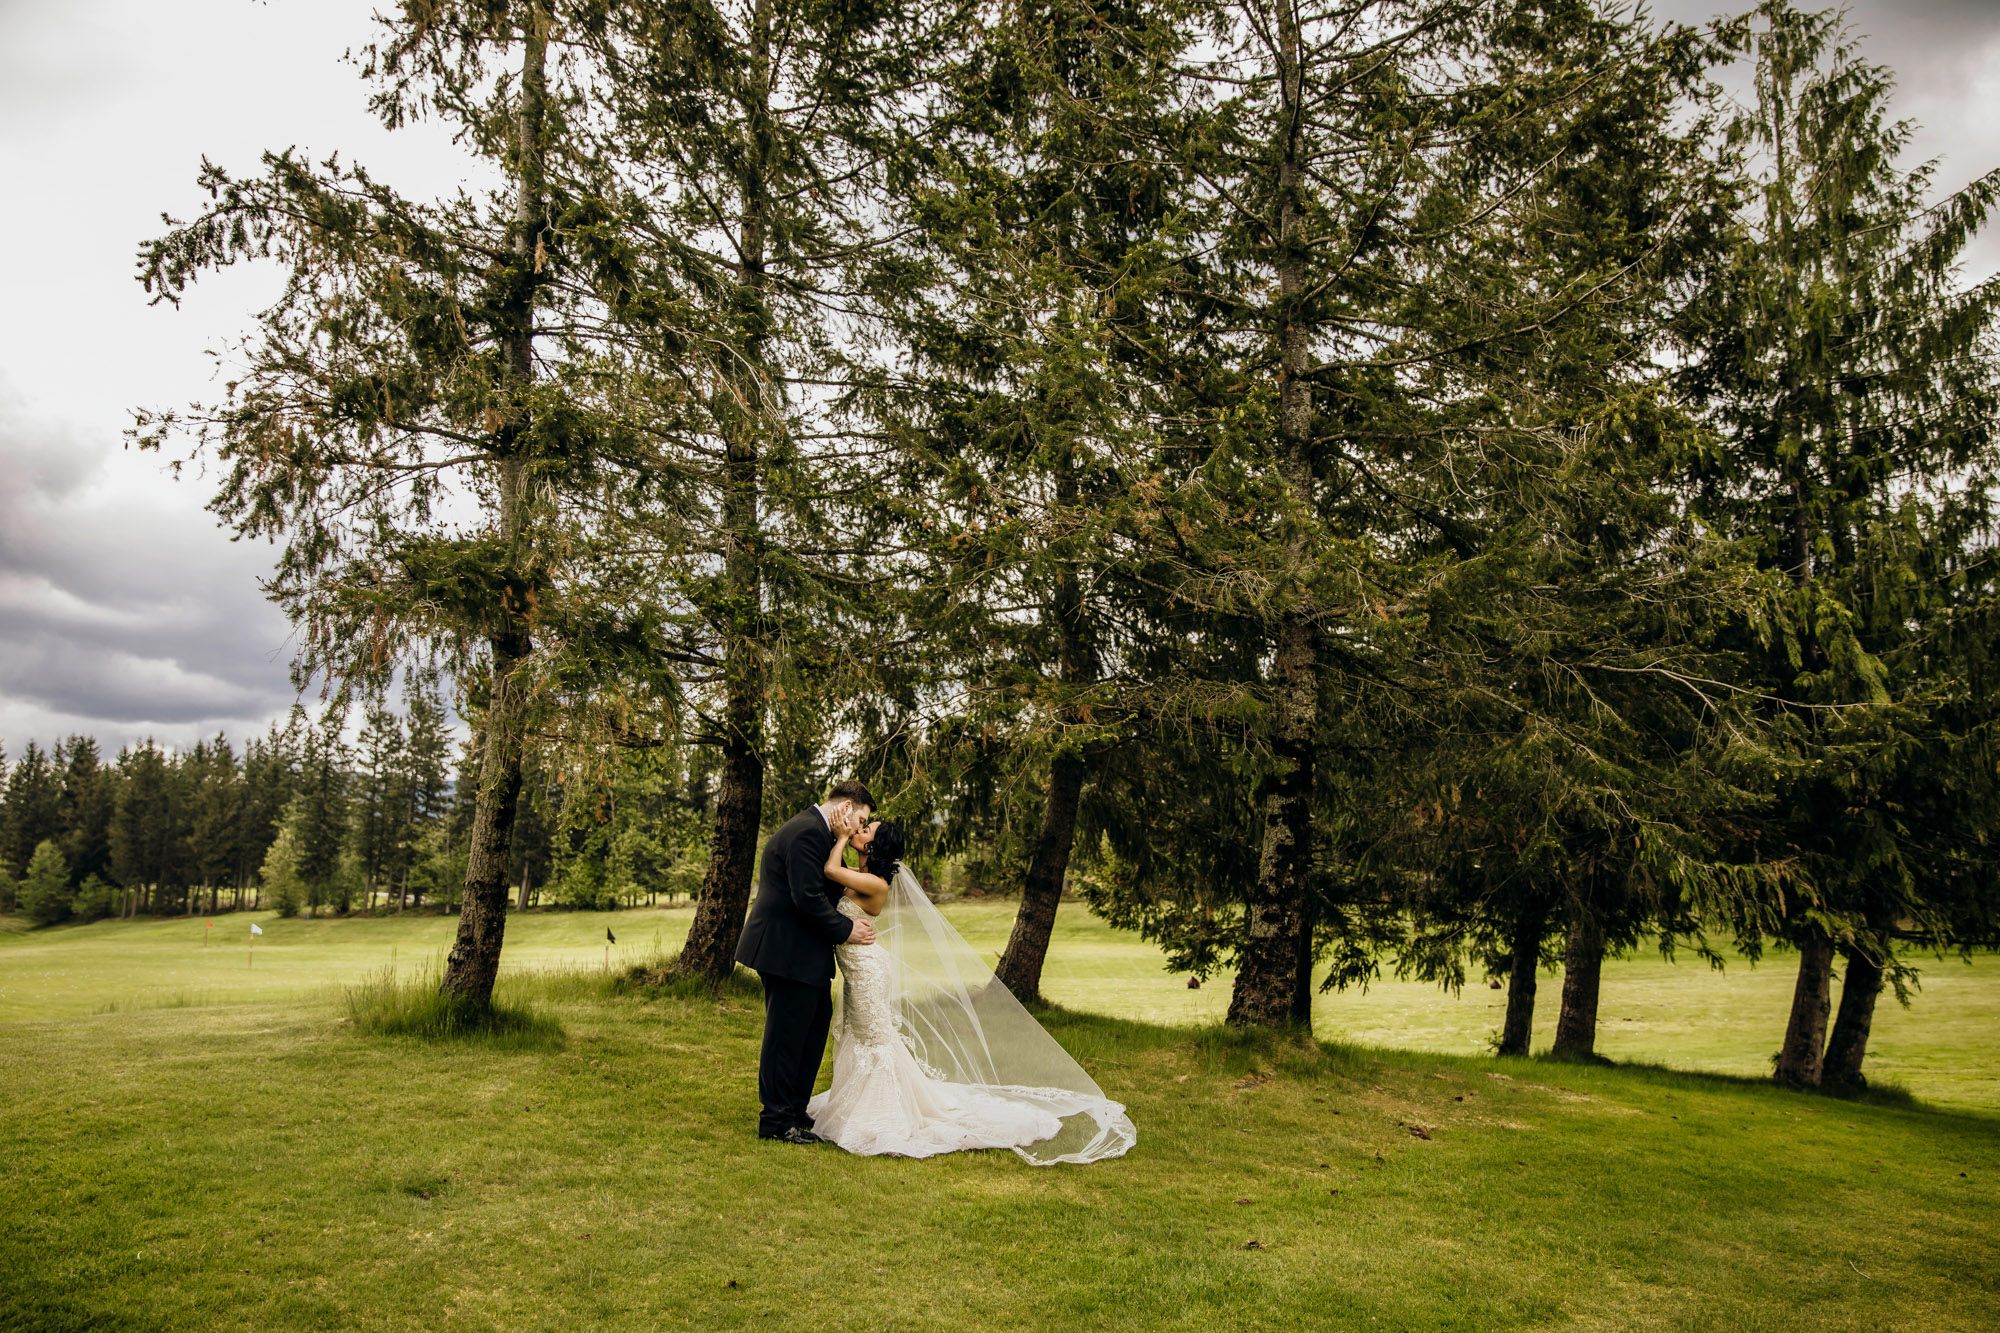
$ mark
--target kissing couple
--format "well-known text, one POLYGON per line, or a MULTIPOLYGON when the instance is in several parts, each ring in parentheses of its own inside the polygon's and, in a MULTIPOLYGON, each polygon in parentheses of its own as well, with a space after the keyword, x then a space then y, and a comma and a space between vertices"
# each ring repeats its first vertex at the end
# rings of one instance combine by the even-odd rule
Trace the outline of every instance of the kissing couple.
POLYGON ((954 1151, 1007 1148, 1034 1164, 1084 1163, 1121 1155, 1137 1140, 1131 1120, 1027 1011, 937 910, 903 860, 908 837, 895 821, 873 818, 876 800, 862 783, 848 779, 833 786, 825 802, 801 811, 770 836, 761 855, 758 888, 736 956, 763 979, 766 1018, 759 1066, 760 1138, 795 1144, 831 1142, 852 1153, 922 1158, 954 1151), (812 1096, 836 1006, 830 988, 837 960, 842 980, 832 1086, 812 1096))

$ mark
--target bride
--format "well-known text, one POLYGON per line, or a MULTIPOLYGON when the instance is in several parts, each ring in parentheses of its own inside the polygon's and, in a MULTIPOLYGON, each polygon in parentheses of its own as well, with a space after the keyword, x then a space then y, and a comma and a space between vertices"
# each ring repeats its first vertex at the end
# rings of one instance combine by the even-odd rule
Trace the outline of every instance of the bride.
POLYGON ((1010 1148, 1032 1164, 1085 1163, 1124 1154, 1137 1139, 1123 1105, 1108 1100, 1090 1077, 1014 998, 935 908, 900 858, 906 842, 901 828, 884 819, 836 840, 823 873, 844 891, 836 909, 850 917, 873 920, 877 942, 836 946, 842 984, 832 1085, 807 1105, 814 1133, 856 1154, 919 1157, 970 1149, 1010 1148), (848 846, 860 853, 860 869, 845 866, 848 846))

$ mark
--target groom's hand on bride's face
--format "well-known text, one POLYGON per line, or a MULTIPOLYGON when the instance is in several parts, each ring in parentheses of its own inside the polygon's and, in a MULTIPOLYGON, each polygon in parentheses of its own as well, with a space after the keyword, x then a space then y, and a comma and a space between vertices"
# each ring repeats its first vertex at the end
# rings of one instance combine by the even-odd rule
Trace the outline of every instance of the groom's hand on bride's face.
POLYGON ((870 924, 863 920, 855 919, 850 933, 849 942, 860 945, 866 945, 874 943, 876 938, 876 933, 870 924))

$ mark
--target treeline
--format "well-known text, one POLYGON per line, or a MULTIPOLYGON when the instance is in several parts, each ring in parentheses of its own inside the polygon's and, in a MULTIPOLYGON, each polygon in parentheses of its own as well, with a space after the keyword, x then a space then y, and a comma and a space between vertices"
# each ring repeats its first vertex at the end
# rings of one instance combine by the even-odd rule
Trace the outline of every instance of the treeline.
POLYGON ((206 458, 223 522, 282 544, 272 589, 300 625, 299 673, 363 691, 405 659, 439 660, 463 685, 477 740, 459 930, 443 988, 481 1006, 497 971, 520 823, 538 771, 622 771, 626 755, 698 753, 713 782, 685 973, 717 980, 731 968, 760 832, 839 772, 866 777, 926 844, 1022 891, 1000 977, 1032 1000, 1066 884, 1198 973, 1233 968, 1232 1023, 1307 1022, 1315 979, 1508 977, 1505 1051, 1526 1050, 1538 973, 1562 965, 1558 1052, 1592 1053, 1600 960, 1617 948, 1798 950, 1798 991, 1777 1074, 1795 1083, 1857 1078, 1876 995, 1912 979, 1911 948, 1968 949, 1994 940, 1995 285, 1962 282, 1956 264, 2000 193, 2000 173, 1942 191, 1890 112, 1891 80, 1826 16, 1772 2, 1697 30, 1586 0, 1168 0, 798 6, 428 0, 394 9, 362 64, 385 124, 441 117, 505 184, 487 197, 395 189, 344 158, 275 154, 247 175, 205 166, 201 211, 142 250, 142 278, 158 301, 235 262, 274 263, 286 277, 212 410, 143 416, 136 439, 206 458), (1725 68, 1746 66, 1755 92, 1738 103, 1719 89, 1725 68))
MULTIPOLYGON (((412 675, 398 709, 379 696, 361 707, 359 732, 349 744, 338 714, 313 722, 299 709, 238 751, 224 734, 176 751, 145 740, 107 762, 94 738, 74 735, 46 750, 31 740, 11 766, 0 751, 0 913, 16 911, 36 922, 270 909, 286 915, 458 908, 475 802, 465 754, 454 756, 446 713, 434 690, 412 675)), ((630 755, 610 773, 532 774, 512 843, 510 881, 518 886, 517 906, 616 907, 684 896, 694 888, 706 801, 703 774, 678 767, 677 753, 630 755)))

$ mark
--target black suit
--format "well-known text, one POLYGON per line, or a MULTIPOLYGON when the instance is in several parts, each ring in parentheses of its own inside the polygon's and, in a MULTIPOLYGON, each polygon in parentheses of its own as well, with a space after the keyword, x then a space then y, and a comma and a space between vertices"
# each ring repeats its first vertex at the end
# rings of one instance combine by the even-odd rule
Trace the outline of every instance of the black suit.
POLYGON ((808 807, 769 837, 761 856, 758 890, 739 942, 737 961, 761 973, 765 989, 766 1022, 759 1068, 760 1134, 772 1137, 791 1127, 810 1127, 806 1107, 825 1048, 831 1013, 830 982, 834 973, 834 946, 847 940, 854 922, 834 908, 841 891, 826 880, 823 868, 835 838, 818 809, 808 807))

